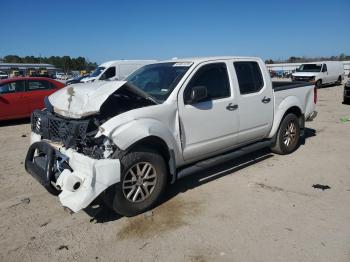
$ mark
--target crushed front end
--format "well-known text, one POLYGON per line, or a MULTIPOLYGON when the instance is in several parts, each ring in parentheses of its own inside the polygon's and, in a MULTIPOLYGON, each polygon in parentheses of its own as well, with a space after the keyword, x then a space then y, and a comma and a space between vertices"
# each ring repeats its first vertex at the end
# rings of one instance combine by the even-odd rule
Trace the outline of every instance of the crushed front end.
POLYGON ((94 138, 100 125, 99 119, 95 117, 91 117, 83 119, 67 119, 59 116, 48 110, 42 111, 33 111, 31 126, 32 130, 31 145, 28 150, 25 162, 25 167, 28 173, 29 173, 52 194, 58 195, 63 206, 75 212, 87 207, 95 198, 110 186, 120 181, 120 163, 118 159, 112 159, 111 157, 116 148, 108 138, 104 137, 94 138))

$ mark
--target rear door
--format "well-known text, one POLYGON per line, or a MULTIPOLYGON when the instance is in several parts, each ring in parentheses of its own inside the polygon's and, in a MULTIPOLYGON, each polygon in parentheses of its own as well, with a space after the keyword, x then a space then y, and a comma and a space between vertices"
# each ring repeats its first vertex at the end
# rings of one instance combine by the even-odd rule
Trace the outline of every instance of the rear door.
POLYGON ((7 82, 0 85, 0 119, 9 119, 16 118, 25 117, 29 115, 29 107, 25 100, 25 80, 17 80, 15 81, 7 82))
POLYGON ((178 104, 181 129, 181 137, 183 149, 183 156, 186 161, 193 160, 219 153, 235 146, 237 140, 239 120, 237 102, 237 98, 232 89, 230 82, 231 77, 228 72, 226 62, 210 62, 197 67, 185 83, 185 87, 180 90, 178 97, 178 104), (207 98, 195 103, 189 102, 189 96, 194 86, 206 86, 208 94, 207 98))
POLYGON ((240 93, 238 99, 240 116, 239 117, 240 127, 238 140, 239 144, 244 144, 259 140, 267 136, 271 128, 273 120, 273 93, 270 79, 264 79, 264 76, 262 72, 260 62, 256 61, 238 60, 233 62, 236 73, 238 89, 240 93))
POLYGON ((42 80, 35 79, 31 80, 27 80, 26 89, 26 93, 25 95, 29 105, 29 109, 30 113, 36 109, 40 109, 44 108, 44 98, 49 95, 53 93, 55 86, 50 82, 46 80, 42 80))

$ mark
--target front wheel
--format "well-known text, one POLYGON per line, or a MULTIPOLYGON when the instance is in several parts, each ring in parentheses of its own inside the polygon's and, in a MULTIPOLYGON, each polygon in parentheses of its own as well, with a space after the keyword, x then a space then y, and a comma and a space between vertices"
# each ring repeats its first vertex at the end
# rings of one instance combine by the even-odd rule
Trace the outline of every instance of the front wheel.
POLYGON ((315 85, 317 89, 321 88, 322 84, 322 80, 317 80, 316 84, 315 85))
POLYGON ((294 114, 290 113, 290 114, 286 115, 282 121, 279 128, 276 138, 276 142, 274 146, 270 148, 275 153, 283 155, 291 153, 296 149, 299 144, 300 134, 300 126, 298 117, 294 114))
POLYGON ((121 181, 108 189, 106 193, 105 202, 112 210, 121 215, 128 216, 134 216, 150 209, 156 205, 165 189, 167 182, 167 168, 163 157, 158 152, 141 147, 139 147, 130 152, 121 159, 121 181))

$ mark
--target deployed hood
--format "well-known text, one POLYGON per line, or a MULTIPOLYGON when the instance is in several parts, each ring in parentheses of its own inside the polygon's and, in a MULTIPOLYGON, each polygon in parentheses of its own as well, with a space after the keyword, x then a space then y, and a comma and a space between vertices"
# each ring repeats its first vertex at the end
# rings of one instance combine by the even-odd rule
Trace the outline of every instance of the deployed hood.
POLYGON ((316 76, 321 72, 296 72, 291 75, 296 76, 302 76, 309 77, 316 76))
POLYGON ((152 100, 148 95, 141 90, 125 81, 103 81, 94 83, 76 84, 71 85, 59 90, 48 97, 48 99, 53 108, 53 111, 61 116, 73 118, 81 118, 98 113, 103 103, 115 92, 124 86, 127 89, 137 95, 147 99, 152 100))

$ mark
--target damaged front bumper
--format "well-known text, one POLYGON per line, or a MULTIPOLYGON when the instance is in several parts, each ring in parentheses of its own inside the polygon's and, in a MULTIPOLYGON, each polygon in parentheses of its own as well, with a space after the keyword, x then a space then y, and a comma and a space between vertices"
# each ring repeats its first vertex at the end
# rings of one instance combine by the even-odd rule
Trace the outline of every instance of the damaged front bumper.
POLYGON ((45 141, 38 141, 31 144, 26 157, 25 164, 26 171, 29 173, 52 194, 58 195, 60 201, 64 207, 68 208, 74 212, 77 212, 86 207, 105 190, 110 186, 116 183, 120 182, 120 161, 117 159, 93 159, 77 152, 72 149, 67 149, 62 146, 58 146, 45 141))

